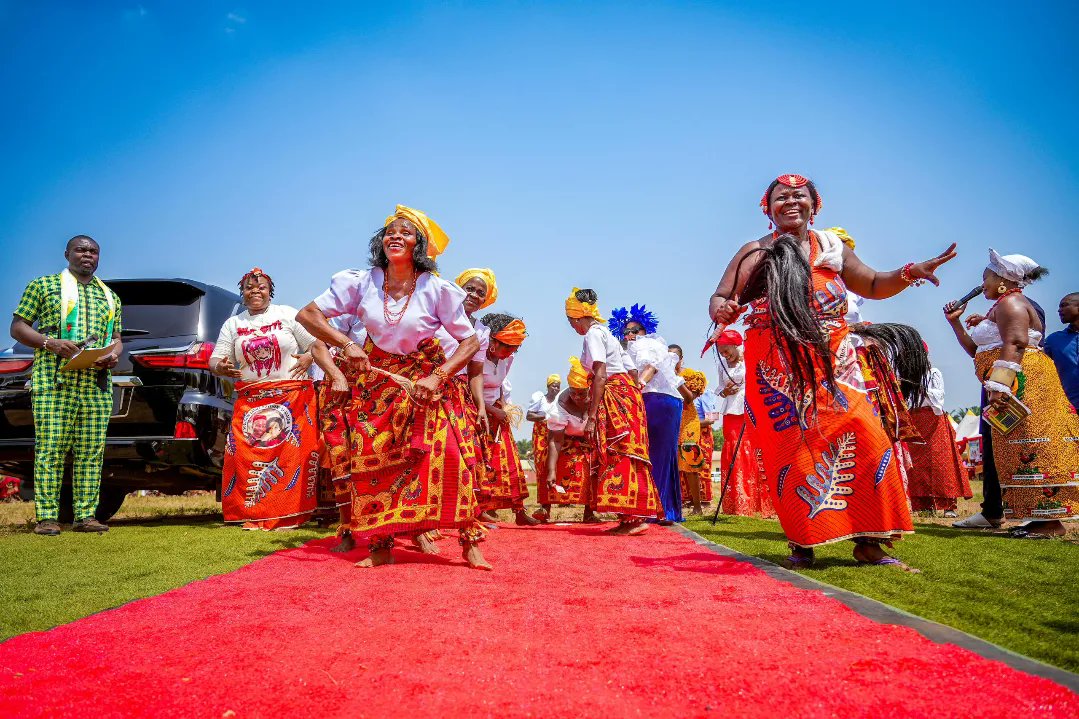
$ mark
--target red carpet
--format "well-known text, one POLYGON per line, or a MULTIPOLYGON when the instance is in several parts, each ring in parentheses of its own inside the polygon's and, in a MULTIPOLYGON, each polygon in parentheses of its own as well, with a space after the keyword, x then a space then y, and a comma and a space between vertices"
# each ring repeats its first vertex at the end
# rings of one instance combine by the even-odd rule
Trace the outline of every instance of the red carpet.
MULTIPOLYGON (((1049 681, 1024 674, 954 646, 934 644, 909 629, 873 623, 819 592, 803 591, 774 580, 749 565, 711 553, 672 531, 654 528, 643 537, 607 537, 594 527, 503 528, 483 546, 495 573, 472 572, 458 559, 429 558, 399 550, 400 565, 377 570, 352 568, 362 552, 343 558, 324 551, 328 540, 269 556, 244 568, 42 633, 27 634, 0 645, 0 717, 394 717, 684 717, 688 716, 779 717, 1073 717, 1079 715, 1079 697, 1049 681)), ((443 553, 457 553, 456 540, 439 543, 443 553)))

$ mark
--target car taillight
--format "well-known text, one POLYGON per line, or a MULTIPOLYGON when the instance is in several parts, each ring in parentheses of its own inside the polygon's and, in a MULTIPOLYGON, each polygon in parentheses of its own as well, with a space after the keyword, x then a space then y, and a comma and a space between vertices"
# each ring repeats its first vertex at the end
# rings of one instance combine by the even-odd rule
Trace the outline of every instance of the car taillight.
POLYGON ((208 342, 195 343, 186 352, 169 352, 133 355, 134 359, 140 364, 146 367, 159 369, 180 368, 209 370, 209 360, 214 349, 214 343, 208 342))
POLYGON ((178 439, 195 439, 197 436, 195 426, 189 421, 176 421, 174 433, 174 437, 178 439))
POLYGON ((33 359, 0 359, 0 374, 14 374, 23 372, 30 368, 33 363, 33 359))

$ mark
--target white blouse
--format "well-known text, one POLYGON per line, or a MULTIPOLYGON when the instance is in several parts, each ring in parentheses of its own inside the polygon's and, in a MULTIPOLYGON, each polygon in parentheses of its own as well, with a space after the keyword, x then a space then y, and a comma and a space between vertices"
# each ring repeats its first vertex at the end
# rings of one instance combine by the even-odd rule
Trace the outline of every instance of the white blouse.
POLYGON ((496 364, 485 357, 483 373, 483 395, 485 403, 492 404, 501 399, 504 406, 511 404, 511 384, 508 379, 508 375, 515 357, 511 356, 500 361, 496 364))
POLYGON ((591 375, 594 362, 604 360, 608 376, 629 371, 622 361, 622 347, 605 324, 598 322, 590 327, 584 336, 581 362, 585 370, 591 375))
POLYGON ((925 398, 919 407, 931 407, 935 415, 939 416, 943 414, 945 393, 942 373, 937 367, 932 367, 929 375, 928 390, 925 398))
POLYGON ((633 362, 639 371, 651 365, 656 371, 641 391, 665 394, 681 400, 678 389, 685 381, 675 370, 679 357, 670 351, 666 342, 660 335, 650 334, 629 342, 629 352, 633 362))
POLYGON ((329 288, 315 299, 315 303, 327 318, 350 314, 359 318, 375 345, 387 352, 402 355, 414 352, 422 341, 434 336, 442 326, 452 338, 462 341, 476 334, 464 310, 465 293, 458 286, 428 272, 420 274, 410 301, 407 296, 397 300, 389 299, 388 307, 392 311, 400 311, 407 301, 408 307, 399 324, 393 325, 386 322, 384 315, 384 271, 378 267, 367 270, 345 270, 334 275, 329 288))
MULTIPOLYGON (((480 343, 480 347, 470 360, 470 362, 486 358, 490 340, 490 329, 482 323, 475 324, 476 335, 480 343)), ((444 328, 439 328, 435 335, 439 340, 445 354, 448 357, 452 356, 456 351, 460 344, 457 340, 452 337, 444 328)), ((468 362, 456 373, 459 375, 467 375, 468 362)))
POLYGON ((247 311, 229 318, 221 329, 210 362, 213 367, 221 360, 229 358, 234 366, 242 372, 241 381, 247 382, 289 380, 296 361, 293 356, 307 351, 316 340, 295 318, 297 310, 289 306, 271 304, 266 311, 257 315, 252 315, 247 311))
POLYGON ((567 409, 562 403, 563 397, 569 392, 568 388, 552 403, 546 421, 548 429, 552 431, 563 431, 568 435, 578 437, 584 436, 586 420, 584 417, 579 417, 567 409))
POLYGON ((729 366, 724 358, 720 357, 718 377, 718 383, 715 392, 720 412, 725 415, 740 415, 744 414, 745 394, 746 365, 744 360, 733 366, 729 366), (726 387, 729 382, 737 385, 737 392, 727 397, 720 396, 720 392, 726 387))
POLYGON ((547 400, 546 392, 534 392, 531 398, 531 401, 526 410, 527 413, 537 413, 546 417, 554 403, 547 400))
MULTIPOLYGON (((970 336, 977 346, 977 352, 994 350, 1003 346, 1003 340, 998 326, 994 321, 986 319, 971 329, 970 336)), ((1038 347, 1042 339, 1042 333, 1028 328, 1028 347, 1038 347)))

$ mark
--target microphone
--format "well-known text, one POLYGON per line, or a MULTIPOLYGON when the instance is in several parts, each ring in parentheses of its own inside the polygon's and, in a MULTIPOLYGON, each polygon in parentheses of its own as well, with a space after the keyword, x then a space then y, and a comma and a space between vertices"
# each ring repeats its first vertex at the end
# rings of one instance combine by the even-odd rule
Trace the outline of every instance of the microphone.
POLYGON ((963 307, 972 299, 983 292, 983 286, 979 284, 979 285, 970 290, 969 292, 960 299, 956 301, 957 307, 963 307))

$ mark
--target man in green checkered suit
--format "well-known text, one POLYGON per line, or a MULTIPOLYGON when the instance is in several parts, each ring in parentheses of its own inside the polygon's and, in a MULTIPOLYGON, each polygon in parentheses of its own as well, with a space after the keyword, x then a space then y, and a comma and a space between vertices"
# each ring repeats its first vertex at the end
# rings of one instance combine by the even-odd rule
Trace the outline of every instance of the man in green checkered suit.
POLYGON ((31 395, 35 426, 35 454, 34 487, 38 535, 59 535, 59 496, 67 454, 73 454, 73 531, 106 532, 109 528, 95 518, 99 494, 106 431, 112 408, 112 387, 109 369, 116 365, 121 352, 121 305, 118 296, 95 276, 101 251, 94 239, 81 234, 69 240, 65 252, 68 268, 58 274, 39 277, 29 282, 14 313, 10 335, 22 344, 36 348, 31 381, 31 395), (113 349, 87 368, 65 372, 60 368, 84 347, 102 347, 114 341, 113 349))

